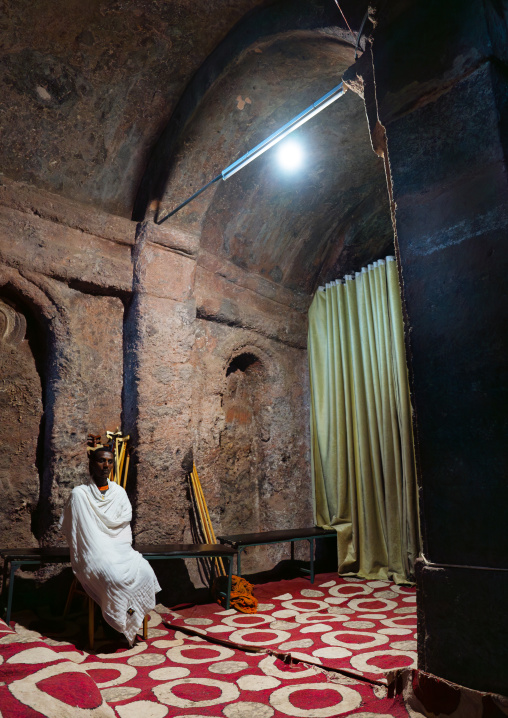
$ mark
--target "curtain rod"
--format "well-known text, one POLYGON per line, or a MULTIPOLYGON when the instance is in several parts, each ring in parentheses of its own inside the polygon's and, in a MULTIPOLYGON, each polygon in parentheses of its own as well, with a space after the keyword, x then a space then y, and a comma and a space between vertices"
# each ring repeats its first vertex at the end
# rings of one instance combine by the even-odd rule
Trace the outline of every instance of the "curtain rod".
POLYGON ((342 82, 312 104, 267 138, 230 165, 196 192, 161 219, 158 218, 158 211, 153 223, 160 225, 184 207, 209 187, 220 179, 226 180, 230 177, 276 144, 347 92, 342 82))

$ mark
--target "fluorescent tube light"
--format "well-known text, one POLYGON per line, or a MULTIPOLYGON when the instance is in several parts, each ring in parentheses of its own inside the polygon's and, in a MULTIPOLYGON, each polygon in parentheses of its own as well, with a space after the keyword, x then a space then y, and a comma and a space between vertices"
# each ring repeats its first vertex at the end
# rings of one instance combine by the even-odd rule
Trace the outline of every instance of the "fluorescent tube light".
POLYGON ((204 191, 208 187, 220 179, 226 180, 283 139, 306 122, 331 104, 340 97, 346 93, 342 82, 335 87, 267 138, 226 168, 218 175, 160 220, 156 216, 155 223, 160 225, 176 213, 204 191))

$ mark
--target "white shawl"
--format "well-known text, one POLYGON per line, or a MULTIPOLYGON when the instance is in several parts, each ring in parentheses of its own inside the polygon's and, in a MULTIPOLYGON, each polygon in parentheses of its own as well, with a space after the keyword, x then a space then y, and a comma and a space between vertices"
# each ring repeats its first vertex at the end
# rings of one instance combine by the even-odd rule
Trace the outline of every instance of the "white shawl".
POLYGON ((103 495, 92 481, 73 489, 61 519, 61 525, 69 544, 73 572, 89 596, 100 605, 105 620, 117 630, 123 633, 131 644, 142 625, 144 617, 155 605, 155 594, 161 589, 151 567, 141 554, 132 548, 132 535, 130 525, 132 510, 130 502, 124 489, 115 483, 108 481, 108 489, 103 495))

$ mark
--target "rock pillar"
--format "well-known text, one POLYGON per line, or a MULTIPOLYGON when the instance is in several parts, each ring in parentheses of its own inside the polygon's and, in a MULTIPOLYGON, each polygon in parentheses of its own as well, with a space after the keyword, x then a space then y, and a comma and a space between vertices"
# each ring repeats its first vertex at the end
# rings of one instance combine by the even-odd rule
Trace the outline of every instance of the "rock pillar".
POLYGON ((150 233, 157 232, 157 228, 142 224, 138 228, 134 257, 133 293, 126 323, 126 380, 124 390, 124 424, 137 446, 135 489, 135 535, 138 543, 182 542, 188 514, 188 499, 186 495, 186 468, 181 464, 192 445, 191 431, 192 405, 192 366, 189 360, 194 341, 194 302, 190 299, 196 262, 184 253, 155 243, 150 233))
POLYGON ((507 149, 508 89, 505 5, 493 2, 423 2, 408 0, 380 7, 372 45, 375 118, 369 117, 379 148, 383 143, 393 195, 393 209, 410 341, 424 557, 418 569, 419 668, 471 688, 508 694, 508 626, 505 606, 508 593, 508 535, 505 510, 508 504, 506 392, 508 363, 506 277, 508 217, 507 149))

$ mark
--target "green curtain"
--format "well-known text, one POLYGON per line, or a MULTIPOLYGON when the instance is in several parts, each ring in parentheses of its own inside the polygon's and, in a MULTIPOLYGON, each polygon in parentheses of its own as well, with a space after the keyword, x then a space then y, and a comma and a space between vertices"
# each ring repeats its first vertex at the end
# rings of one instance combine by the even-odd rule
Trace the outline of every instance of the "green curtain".
POLYGON ((396 261, 388 256, 352 276, 318 289, 309 310, 309 330, 308 341, 311 396, 311 453, 316 525, 337 530, 339 573, 359 575, 368 578, 391 579, 400 584, 412 580, 414 562, 419 550, 419 532, 411 415, 401 302, 396 261))

